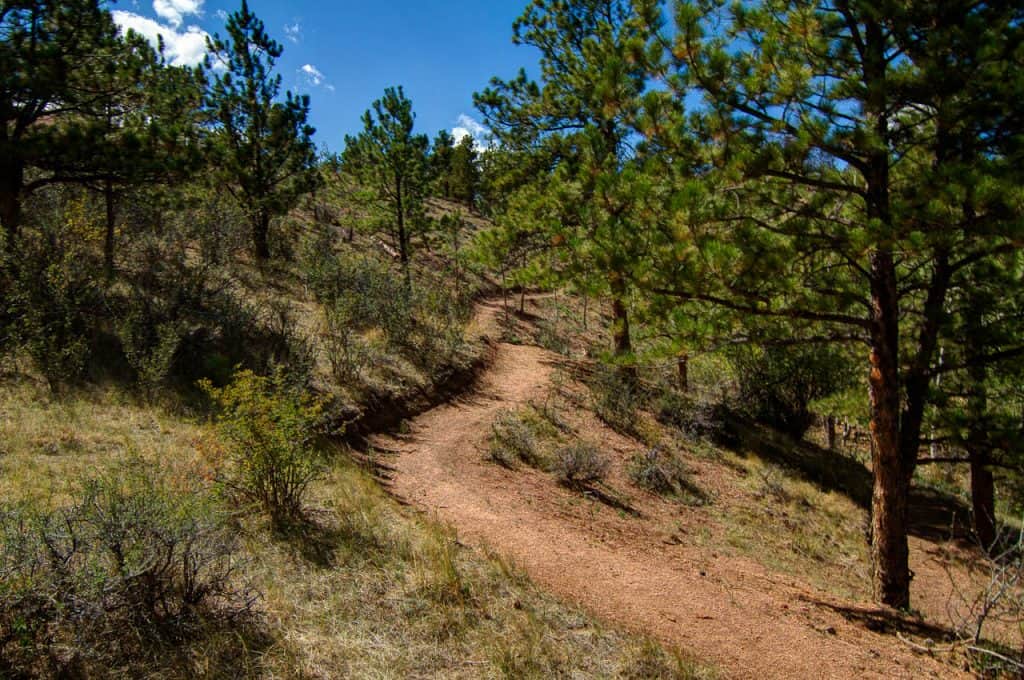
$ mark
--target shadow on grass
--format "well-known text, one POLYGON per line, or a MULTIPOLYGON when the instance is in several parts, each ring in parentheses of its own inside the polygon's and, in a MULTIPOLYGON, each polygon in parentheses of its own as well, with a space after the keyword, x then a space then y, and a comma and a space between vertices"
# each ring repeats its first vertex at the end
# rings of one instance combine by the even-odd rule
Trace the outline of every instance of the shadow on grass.
MULTIPOLYGON (((803 477, 828 491, 836 491, 845 495, 862 508, 869 509, 871 505, 873 481, 871 472, 858 461, 807 442, 797 442, 786 435, 733 414, 724 415, 726 432, 715 441, 742 456, 751 453, 795 471, 803 477)), ((968 509, 956 498, 931 489, 912 488, 910 500, 910 533, 918 537, 937 542, 953 539, 964 541, 970 541, 970 518, 968 509)))
POLYGON ((302 517, 278 520, 273 523, 273 534, 275 538, 285 543, 298 555, 307 562, 324 569, 335 566, 338 551, 349 543, 351 537, 340 527, 330 522, 326 517, 332 513, 308 509, 302 517))
MULTIPOLYGON (((149 652, 150 661, 135 665, 139 675, 132 674, 126 677, 196 677, 183 669, 203 667, 202 677, 215 678, 256 678, 264 676, 263 659, 265 652, 280 642, 268 627, 262 617, 254 615, 241 620, 219 622, 206 628, 201 635, 189 644, 165 645, 152 648, 149 652), (164 668, 166 673, 158 671, 155 675, 154 670, 164 668)), ((103 677, 102 673, 91 677, 103 677)))
POLYGON ((50 640, 34 644, 30 639, 10 640, 0 646, 0 678, 31 678, 42 677, 75 679, 117 677, 130 678, 155 677, 172 679, 197 677, 196 669, 202 669, 201 677, 210 678, 257 678, 263 676, 263 657, 278 641, 259 612, 247 611, 230 615, 215 611, 200 613, 186 628, 169 631, 157 628, 145 629, 124 621, 91 622, 87 625, 59 623, 49 629, 50 640))

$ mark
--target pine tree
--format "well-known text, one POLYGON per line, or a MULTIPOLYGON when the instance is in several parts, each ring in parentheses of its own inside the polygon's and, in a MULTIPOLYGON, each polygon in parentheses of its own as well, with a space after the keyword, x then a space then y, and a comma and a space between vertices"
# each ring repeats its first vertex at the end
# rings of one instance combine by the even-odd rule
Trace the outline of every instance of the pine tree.
POLYGON ((840 2, 834 3, 767 0, 730 6, 711 0, 676 3, 677 30, 671 52, 678 68, 675 84, 689 83, 703 93, 707 102, 702 122, 715 153, 699 182, 689 183, 679 197, 687 206, 679 220, 685 240, 668 239, 662 263, 665 274, 685 269, 673 294, 681 301, 733 311, 755 333, 794 341, 851 343, 868 347, 874 483, 871 541, 874 594, 879 603, 906 608, 911 598, 907 535, 909 487, 916 466, 945 305, 960 271, 1015 247, 1021 236, 1019 201, 1016 154, 1021 129, 1014 113, 1020 85, 1008 75, 1019 68, 1020 9, 1007 5, 840 2), (949 154, 948 139, 979 152, 949 154), (950 94, 956 84, 965 88, 961 97, 950 94))
POLYGON ((284 214, 295 206, 300 196, 312 190, 317 183, 316 150, 311 138, 315 131, 307 122, 309 111, 309 98, 287 92, 283 102, 277 100, 281 89, 281 75, 273 75, 273 66, 283 51, 281 45, 269 37, 263 24, 243 0, 241 8, 229 16, 226 26, 227 38, 223 39, 218 35, 208 42, 209 59, 218 62, 225 70, 215 76, 207 94, 206 103, 216 127, 214 152, 216 156, 215 164, 229 189, 250 218, 254 254, 260 261, 270 257, 269 235, 271 219, 284 214))
POLYGON ((446 130, 440 130, 433 141, 430 156, 430 169, 437 193, 443 198, 448 199, 452 198, 451 183, 452 160, 454 153, 454 137, 446 130))
POLYGON ((424 223, 423 203, 428 187, 428 137, 413 132, 415 119, 411 103, 400 86, 386 89, 383 97, 375 101, 362 117, 364 129, 358 136, 346 136, 343 158, 346 169, 368 186, 376 190, 377 198, 390 216, 407 287, 411 289, 410 259, 412 230, 424 223))
POLYGON ((95 74, 93 87, 97 94, 97 139, 82 149, 81 169, 95 175, 88 185, 103 195, 105 206, 104 270, 108 279, 113 276, 114 268, 117 201, 119 194, 129 188, 170 181, 184 176, 202 164, 199 109, 202 103, 203 81, 202 70, 168 66, 162 56, 155 54, 142 36, 128 34, 118 55, 111 55, 100 73, 95 74))
POLYGON ((479 161, 474 139, 469 135, 465 135, 453 149, 449 167, 449 173, 450 197, 470 207, 474 205, 479 192, 480 180, 479 161))
POLYGON ((99 87, 105 80, 125 81, 112 72, 122 69, 125 46, 110 15, 97 0, 13 0, 0 3, 0 222, 5 230, 8 249, 12 248, 20 232, 24 197, 47 184, 91 181, 98 178, 92 161, 104 136, 104 91, 99 87))
POLYGON ((922 459, 919 463, 929 465, 967 465, 969 470, 973 526, 978 543, 987 550, 999 551, 996 509, 996 470, 1018 477, 1024 470, 1024 392, 1020 389, 1024 378, 1024 357, 1021 353, 1021 339, 1024 334, 1024 258, 1019 250, 1006 253, 962 270, 954 279, 942 330, 942 361, 932 367, 932 410, 929 431, 942 454, 922 459))
POLYGON ((611 299, 614 314, 613 351, 626 377, 633 377, 629 303, 637 202, 646 181, 632 143, 648 83, 648 61, 658 50, 654 37, 661 18, 658 3, 621 0, 535 0, 514 24, 514 42, 535 47, 540 51, 540 83, 530 80, 522 70, 514 80, 493 79, 491 87, 475 96, 475 102, 503 147, 546 158, 547 171, 534 180, 544 189, 535 194, 544 200, 535 218, 551 227, 550 242, 557 245, 563 267, 557 272, 577 281, 599 275, 611 299), (563 213, 545 220, 542 214, 557 206, 563 213))

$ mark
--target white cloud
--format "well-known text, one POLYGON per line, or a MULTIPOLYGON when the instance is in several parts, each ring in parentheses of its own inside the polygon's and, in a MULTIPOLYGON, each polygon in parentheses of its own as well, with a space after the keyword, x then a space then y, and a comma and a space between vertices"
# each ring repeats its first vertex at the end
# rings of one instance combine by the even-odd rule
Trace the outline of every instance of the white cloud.
MULTIPOLYGON (((115 22, 122 31, 132 30, 148 40, 155 48, 162 36, 165 47, 165 54, 173 66, 194 66, 200 63, 206 55, 206 42, 208 34, 197 26, 190 26, 182 32, 175 27, 166 26, 152 19, 131 12, 116 10, 111 13, 115 22)), ((180 4, 185 4, 188 0, 172 0, 180 4)), ((201 5, 201 1, 193 4, 201 5)))
POLYGON ((312 87, 318 87, 322 86, 331 92, 335 91, 335 87, 326 81, 325 75, 315 66, 307 63, 299 69, 304 77, 306 84, 312 87))
POLYGON ((483 150, 490 147, 493 142, 490 130, 470 116, 466 114, 459 114, 456 125, 451 132, 456 145, 466 136, 472 136, 477 150, 483 150))
POLYGON ((166 21, 176 29, 180 27, 185 16, 200 14, 204 0, 153 0, 153 9, 158 16, 166 21))
POLYGON ((222 21, 226 22, 228 20, 229 16, 228 12, 223 9, 218 9, 215 13, 218 18, 222 21))
POLYGON ((311 64, 306 64, 301 67, 301 71, 306 75, 308 80, 312 85, 317 86, 321 85, 324 80, 324 74, 311 64))
POLYGON ((292 43, 297 44, 302 40, 302 27, 300 21, 293 22, 295 23, 285 25, 283 30, 286 38, 292 43))

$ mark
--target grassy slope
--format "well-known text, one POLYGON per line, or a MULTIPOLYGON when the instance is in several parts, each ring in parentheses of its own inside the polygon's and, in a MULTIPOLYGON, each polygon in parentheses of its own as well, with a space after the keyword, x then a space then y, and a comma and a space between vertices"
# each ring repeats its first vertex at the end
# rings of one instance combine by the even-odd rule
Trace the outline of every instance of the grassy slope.
MULTIPOLYGON (((234 676, 241 670, 250 677, 544 677, 578 675, 589 677, 709 677, 713 673, 644 639, 606 629, 585 614, 540 593, 519 572, 496 557, 465 549, 443 527, 413 515, 385 494, 366 472, 356 467, 339 451, 329 474, 313 491, 310 525, 285 534, 274 533, 259 518, 243 518, 240 525, 248 558, 246 572, 263 593, 260 635, 247 636, 243 650, 240 639, 228 635, 197 642, 180 655, 167 657, 167 667, 147 669, 156 677, 234 676)), ((96 390, 55 400, 36 385, 7 383, 0 387, 0 491, 8 501, 31 500, 56 504, 67 502, 82 480, 140 458, 174 476, 198 475, 203 468, 196 444, 211 434, 205 425, 133 402, 114 392, 96 390)))
MULTIPOLYGON (((849 602, 869 602, 872 597, 866 535, 871 480, 864 453, 854 448, 837 457, 816 446, 795 446, 786 439, 752 427, 742 434, 740 444, 731 448, 691 439, 655 422, 652 414, 640 412, 633 426, 633 456, 655 445, 672 449, 693 473, 693 482, 713 499, 709 505, 685 508, 673 519, 660 518, 653 505, 639 506, 657 525, 664 543, 696 544, 710 554, 738 555, 754 560, 773 572, 790 575, 827 595, 849 602)), ((972 547, 950 537, 963 534, 963 509, 953 497, 964 495, 963 478, 950 483, 952 495, 937 494, 925 487, 915 494, 915 525, 911 538, 915 617, 942 630, 962 622, 967 603, 986 583, 986 573, 972 547)), ((567 371, 560 380, 563 394, 574 392, 572 406, 593 409, 595 398, 573 380, 579 377, 577 361, 602 353, 609 343, 607 329, 610 319, 602 306, 590 304, 588 327, 583 327, 581 302, 563 294, 538 301, 507 333, 512 340, 545 345, 568 356, 567 371)), ((691 394, 715 399, 729 378, 712 356, 690 361, 691 394)), ((990 622, 986 634, 1018 647, 1023 630, 1015 623, 990 622)), ((661 366, 645 366, 644 378, 666 384, 674 382, 674 361, 661 366)), ((619 473, 618 496, 642 500, 645 495, 619 473)), ((572 407, 563 413, 573 421, 572 407)), ((904 630, 912 638, 918 632, 904 630)))
MULTIPOLYGON (((498 557, 461 547, 448 530, 401 507, 339 447, 327 476, 311 490, 310 524, 282 534, 257 516, 242 514, 235 519, 245 547, 245 574, 263 594, 257 627, 240 631, 219 631, 180 648, 159 650, 122 675, 162 677, 467 677, 713 677, 715 673, 647 639, 605 628, 593 618, 540 592, 518 571, 498 557)), ((201 450, 214 433, 208 424, 190 415, 177 397, 161 395, 162 406, 150 405, 116 387, 89 387, 55 398, 44 385, 17 371, 0 379, 0 497, 11 503, 23 501, 54 507, 72 502, 85 481, 137 462, 158 471, 177 487, 212 494, 201 450)), ((341 408, 357 412, 384 395, 394 403, 419 400, 452 370, 477 361, 484 347, 472 341, 442 366, 419 366, 370 337, 371 357, 358 385, 335 386, 319 348, 314 358, 313 383, 340 398, 341 408)), ((293 265, 257 269, 237 262, 232 267, 234 294, 272 315, 284 308, 299 334, 318 344, 322 326, 319 306, 293 265)), ((351 250, 377 253, 374 241, 360 237, 351 250)), ((435 256, 424 253, 422 268, 439 269, 435 256)))

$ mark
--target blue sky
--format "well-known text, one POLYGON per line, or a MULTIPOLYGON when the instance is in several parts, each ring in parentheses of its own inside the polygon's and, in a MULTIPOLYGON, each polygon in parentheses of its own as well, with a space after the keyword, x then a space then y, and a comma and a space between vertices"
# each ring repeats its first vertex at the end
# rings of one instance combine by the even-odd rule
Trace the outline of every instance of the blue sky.
MULTIPOLYGON (((263 20, 270 35, 285 47, 277 66, 285 88, 310 95, 317 143, 336 151, 342 148, 345 135, 359 132, 361 114, 391 85, 403 85, 417 112, 417 130, 433 136, 439 129, 476 132, 480 115, 472 106, 472 93, 484 88, 492 76, 513 77, 521 66, 532 70, 538 56, 531 48, 513 46, 511 25, 530 0, 418 0, 294 1, 250 0, 250 8, 263 20)), ((169 58, 178 63, 195 63, 202 59, 206 34, 223 33, 224 16, 240 6, 241 0, 121 0, 111 5, 116 21, 155 41, 158 34, 163 36, 169 58)))

